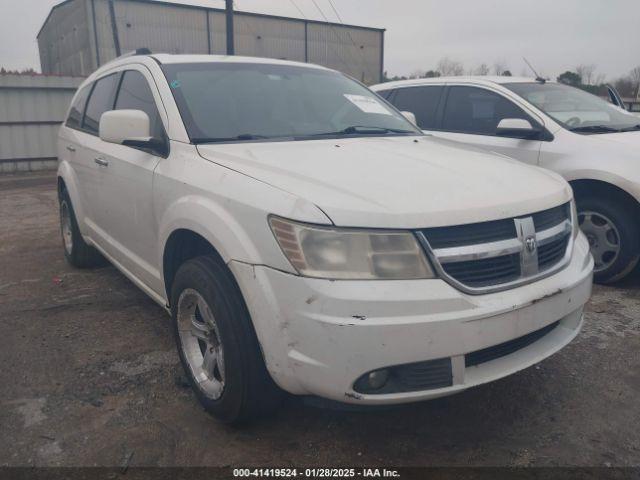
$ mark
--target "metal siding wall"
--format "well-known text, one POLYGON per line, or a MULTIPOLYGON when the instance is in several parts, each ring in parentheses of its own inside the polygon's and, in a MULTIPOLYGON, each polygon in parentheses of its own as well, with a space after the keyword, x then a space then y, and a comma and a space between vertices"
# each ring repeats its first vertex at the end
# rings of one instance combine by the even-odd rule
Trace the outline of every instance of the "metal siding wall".
POLYGON ((234 19, 235 40, 236 54, 240 55, 273 58, 305 62, 305 29, 303 21, 275 19, 264 17, 259 17, 237 13, 234 19))
POLYGON ((87 10, 85 0, 75 0, 57 8, 53 13, 50 20, 41 33, 39 40, 41 55, 45 60, 42 64, 44 74, 62 74, 76 76, 87 75, 93 68, 93 54, 90 49, 89 28, 87 21, 87 10))
MULTIPOLYGON (((108 0, 94 0, 96 16, 96 26, 97 30, 96 34, 98 41, 100 56, 100 60, 102 65, 116 58, 116 54, 112 30, 108 4, 108 0)), ((93 19, 91 16, 90 30, 92 38, 94 36, 93 29, 93 19)), ((95 62, 95 50, 92 53, 95 62)), ((86 72, 87 76, 93 72, 86 72)), ((91 0, 85 0, 87 3, 91 0)))
POLYGON ((82 78, 35 76, 1 75, 0 80, 0 172, 6 172, 55 167, 55 161, 32 160, 35 159, 48 159, 57 157, 57 132, 77 87, 82 82, 82 78))
POLYGON ((186 53, 203 54, 208 53, 206 16, 207 12, 203 9, 186 8, 178 6, 156 5, 149 3, 130 2, 125 0, 120 0, 115 3, 115 8, 120 42, 123 53, 145 47, 157 52, 176 54, 186 53))
MULTIPOLYGON (((164 5, 132 0, 116 0, 115 5, 119 38, 123 53, 141 47, 147 47, 158 53, 207 53, 209 40, 214 54, 226 55, 226 37, 225 14, 221 11, 190 8, 179 5, 164 5), (207 40, 207 14, 209 20, 210 36, 207 40)), ((69 4, 57 8, 43 29, 39 42, 43 71, 61 74, 89 75, 96 66, 95 44, 91 0, 74 0, 69 4), (50 41, 62 37, 61 41, 50 41)), ((383 32, 375 29, 345 27, 340 25, 308 22, 308 61, 342 71, 368 84, 380 81, 381 65, 381 48, 383 32)), ((305 61, 304 21, 297 19, 275 18, 238 13, 235 18, 236 54, 305 61)), ((96 35, 98 39, 101 65, 115 58, 115 49, 107 0, 94 0, 96 13, 96 35)))
POLYGON ((329 25, 325 24, 310 23, 308 27, 309 55, 308 61, 341 71, 367 84, 372 84, 380 81, 381 38, 382 32, 370 30, 329 25))
POLYGON ((210 27, 210 36, 213 54, 222 55, 226 55, 226 18, 224 13, 212 11, 209 11, 210 27))

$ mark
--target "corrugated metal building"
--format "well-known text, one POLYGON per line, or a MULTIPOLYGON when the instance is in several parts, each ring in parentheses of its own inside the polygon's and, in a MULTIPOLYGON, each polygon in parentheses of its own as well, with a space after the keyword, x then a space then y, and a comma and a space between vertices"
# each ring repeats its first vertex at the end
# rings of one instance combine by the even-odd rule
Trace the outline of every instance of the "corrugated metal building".
POLYGON ((57 165, 57 133, 66 113, 69 104, 77 88, 84 79, 80 78, 41 76, 11 75, 0 75, 0 172, 26 171, 53 168, 57 165))
MULTIPOLYGON (((109 5, 109 0, 67 0, 53 8, 38 35, 42 72, 50 74, 86 76, 102 64, 115 58, 118 44, 122 53, 146 47, 157 53, 169 53, 226 54, 226 28, 224 9, 207 8, 147 0, 113 0, 113 11, 109 5)), ((380 82, 383 71, 384 29, 371 28, 243 12, 236 12, 234 17, 235 51, 236 55, 257 56, 315 63, 342 71, 368 84, 380 82)))

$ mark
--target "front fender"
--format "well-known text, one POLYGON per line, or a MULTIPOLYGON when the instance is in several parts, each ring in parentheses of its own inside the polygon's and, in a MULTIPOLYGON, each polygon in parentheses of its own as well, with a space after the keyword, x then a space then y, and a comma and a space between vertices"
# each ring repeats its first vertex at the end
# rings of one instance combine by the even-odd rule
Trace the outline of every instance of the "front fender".
POLYGON ((283 255, 268 226, 267 216, 256 212, 247 212, 242 216, 234 215, 221 204, 212 199, 194 194, 190 194, 177 199, 167 207, 159 220, 159 240, 158 265, 163 265, 164 251, 171 234, 178 230, 189 230, 199 235, 208 241, 220 255, 226 264, 233 260, 254 265, 263 264, 280 270, 296 273, 283 255))
POLYGON ((603 170, 587 169, 581 169, 565 172, 563 175, 567 181, 584 180, 592 180, 607 183, 617 187, 624 191, 636 199, 636 201, 640 202, 640 183, 616 174, 615 172, 603 170))
POLYGON ((230 213, 215 202, 207 198, 194 195, 188 195, 177 200, 168 207, 160 220, 160 244, 163 250, 159 252, 161 265, 165 246, 170 236, 174 231, 182 229, 193 231, 207 240, 218 252, 226 263, 233 259, 258 259, 258 253, 254 244, 240 225, 230 213))

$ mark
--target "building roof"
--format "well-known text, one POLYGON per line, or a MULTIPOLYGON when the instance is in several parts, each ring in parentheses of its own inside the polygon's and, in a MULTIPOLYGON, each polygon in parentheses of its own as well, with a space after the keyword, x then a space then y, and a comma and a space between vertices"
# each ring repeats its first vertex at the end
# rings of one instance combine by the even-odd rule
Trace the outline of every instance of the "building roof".
MULTIPOLYGON (((371 27, 314 20, 303 18, 280 16, 235 10, 235 14, 246 16, 250 16, 283 20, 291 20, 304 22, 314 24, 321 24, 334 26, 385 32, 386 28, 371 27)), ((179 8, 192 9, 224 13, 226 9, 220 8, 208 7, 197 5, 175 3, 163 0, 125 0, 132 2, 145 3, 168 6, 179 8)), ((38 32, 37 37, 39 37, 43 29, 56 9, 74 1, 85 1, 83 0, 64 0, 58 4, 53 6, 38 32)))

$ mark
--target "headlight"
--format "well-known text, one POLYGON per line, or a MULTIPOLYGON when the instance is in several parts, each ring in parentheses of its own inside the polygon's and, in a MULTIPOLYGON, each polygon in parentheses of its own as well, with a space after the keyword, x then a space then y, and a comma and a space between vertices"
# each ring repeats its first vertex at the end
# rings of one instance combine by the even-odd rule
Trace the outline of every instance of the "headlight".
POLYGON ((573 240, 575 240, 577 237, 580 230, 579 227, 579 223, 576 205, 575 199, 571 199, 571 216, 573 240))
POLYGON ((272 230, 282 250, 294 268, 302 275, 311 277, 335 279, 416 279, 433 278, 434 275, 422 250, 413 234, 409 232, 385 231, 373 231, 324 227, 303 224, 276 217, 270 217, 269 222, 272 230))

